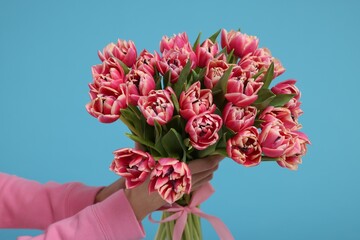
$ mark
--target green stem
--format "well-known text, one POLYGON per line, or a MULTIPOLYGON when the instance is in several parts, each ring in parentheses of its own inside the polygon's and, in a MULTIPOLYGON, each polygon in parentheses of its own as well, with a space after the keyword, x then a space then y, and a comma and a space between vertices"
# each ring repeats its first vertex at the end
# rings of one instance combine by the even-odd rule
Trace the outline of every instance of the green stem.
MULTIPOLYGON (((165 226, 163 226, 162 231, 160 237, 161 238, 157 240, 162 240, 166 239, 166 233, 165 226)), ((164 224, 166 223, 162 223, 162 225, 164 224)))
POLYGON ((160 224, 155 237, 156 240, 161 240, 163 239, 164 231, 164 224, 162 223, 160 224))
POLYGON ((166 239, 170 238, 170 240, 172 236, 170 230, 168 222, 165 222, 167 223, 163 223, 165 224, 166 238, 166 239))
POLYGON ((175 224, 175 221, 172 221, 168 222, 170 230, 171 235, 170 238, 172 238, 175 224))
MULTIPOLYGON (((166 225, 167 238, 165 239, 172 239, 172 232, 173 232, 171 227, 171 223, 169 222, 167 222, 163 224, 167 224, 166 225)), ((164 212, 163 215, 164 213, 164 218, 166 218, 170 216, 172 214, 164 212)))
POLYGON ((262 156, 261 162, 262 161, 279 161, 282 159, 278 158, 273 158, 265 156, 262 156))
POLYGON ((187 223, 186 223, 189 230, 189 231, 191 238, 192 239, 194 239, 195 240, 194 235, 192 218, 191 215, 193 214, 188 214, 187 219, 187 223))
POLYGON ((199 234, 200 240, 202 240, 203 239, 202 232, 201 222, 200 217, 196 217, 198 218, 196 220, 199 232, 199 234))
POLYGON ((188 224, 186 224, 184 234, 185 232, 185 240, 193 240, 191 237, 191 235, 188 224))
POLYGON ((195 232, 198 240, 199 239, 200 240, 202 238, 201 233, 201 228, 199 220, 199 217, 193 214, 191 214, 193 220, 195 232))
POLYGON ((192 232, 192 236, 194 240, 199 240, 199 237, 197 229, 195 223, 194 218, 194 214, 189 214, 188 219, 189 219, 188 223, 190 228, 192 232))

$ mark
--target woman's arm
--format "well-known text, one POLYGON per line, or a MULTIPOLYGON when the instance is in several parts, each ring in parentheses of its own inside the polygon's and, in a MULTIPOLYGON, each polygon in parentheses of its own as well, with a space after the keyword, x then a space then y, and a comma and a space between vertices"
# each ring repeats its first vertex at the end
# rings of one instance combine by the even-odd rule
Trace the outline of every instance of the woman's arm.
POLYGON ((18 238, 18 240, 59 240, 63 239, 72 240, 84 239, 89 240, 136 240, 141 239, 145 237, 143 229, 140 223, 137 219, 123 190, 120 190, 101 202, 88 207, 84 209, 77 214, 71 217, 52 224, 45 230, 44 234, 34 237, 28 237, 26 236, 18 238))
POLYGON ((94 199, 101 188, 97 187, 89 187, 79 183, 60 184, 52 182, 41 184, 37 182, 20 178, 16 176, 0 173, 0 228, 22 228, 45 229, 51 224, 55 222, 74 215, 86 207, 94 203, 94 199))

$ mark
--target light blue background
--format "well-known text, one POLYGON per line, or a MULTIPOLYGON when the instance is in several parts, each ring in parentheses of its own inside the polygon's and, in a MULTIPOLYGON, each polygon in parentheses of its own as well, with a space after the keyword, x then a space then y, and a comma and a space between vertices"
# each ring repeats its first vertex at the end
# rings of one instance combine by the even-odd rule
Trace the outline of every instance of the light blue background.
MULTIPOLYGON (((287 1, 283 0, 225 1, 156 1, 35 1, 1 0, 0 15, 0 171, 44 182, 51 180, 61 182, 80 181, 90 185, 107 185, 117 178, 108 168, 112 158, 112 150, 133 145, 123 134, 128 131, 120 122, 109 125, 101 124, 87 113, 84 106, 89 101, 87 84, 91 81, 90 67, 99 62, 96 51, 118 38, 133 40, 139 50, 146 48, 151 51, 157 50, 161 36, 186 31, 193 42, 199 30, 207 37, 220 28, 233 29, 241 28, 245 32, 259 37, 261 46, 270 48, 274 56, 278 57, 288 70, 279 80, 295 78, 301 90, 304 114, 300 120, 312 142, 307 155, 298 171, 290 171, 272 163, 264 163, 258 167, 248 169, 236 164, 230 159, 225 159, 212 182, 217 192, 201 207, 205 212, 218 216, 227 224, 236 239, 274 239, 278 240, 327 239, 360 239, 360 191, 359 126, 359 83, 360 3, 354 0, 330 1, 287 1)), ((0 239, 14 239, 19 235, 40 233, 38 231, 18 230, 0 230, 0 239)), ((157 226, 145 220, 144 225, 148 239, 153 239, 157 226)), ((213 229, 204 221, 204 239, 217 239, 213 229)))

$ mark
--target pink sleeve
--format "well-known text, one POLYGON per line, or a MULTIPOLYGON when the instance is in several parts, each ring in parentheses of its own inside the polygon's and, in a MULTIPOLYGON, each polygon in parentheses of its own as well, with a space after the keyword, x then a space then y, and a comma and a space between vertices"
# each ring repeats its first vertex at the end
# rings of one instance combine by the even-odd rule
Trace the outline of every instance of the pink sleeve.
POLYGON ((44 229, 53 223, 68 217, 72 216, 89 205, 93 204, 96 193, 101 189, 97 187, 89 187, 79 183, 58 184, 53 182, 42 184, 35 181, 27 180, 11 175, 0 173, 0 228, 25 228, 44 229))
POLYGON ((88 207, 72 217, 60 221, 49 226, 47 230, 41 235, 34 237, 19 237, 18 240, 58 240, 62 239, 73 240, 81 239, 92 240, 137 240, 145 237, 142 227, 136 218, 131 207, 122 189, 102 202, 88 207))

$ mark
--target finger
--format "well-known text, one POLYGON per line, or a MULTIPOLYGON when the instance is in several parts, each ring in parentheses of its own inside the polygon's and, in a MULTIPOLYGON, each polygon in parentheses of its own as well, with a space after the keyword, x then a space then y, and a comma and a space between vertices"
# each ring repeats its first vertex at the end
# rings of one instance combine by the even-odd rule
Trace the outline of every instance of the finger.
POLYGON ((210 156, 205 158, 193 160, 188 163, 188 165, 192 174, 194 174, 205 171, 211 169, 217 165, 224 157, 223 157, 219 155, 213 155, 215 156, 210 156))
POLYGON ((135 148, 136 150, 140 150, 145 151, 145 149, 140 143, 136 142, 135 143, 135 148))
POLYGON ((199 185, 203 185, 201 184, 205 181, 208 181, 213 178, 213 173, 212 173, 205 175, 201 176, 201 178, 198 178, 196 182, 195 180, 192 184, 193 187, 195 187, 199 185))
POLYGON ((216 166, 211 169, 210 169, 206 171, 195 174, 192 175, 192 184, 196 184, 201 181, 207 177, 211 175, 218 169, 218 165, 216 165, 216 166))
POLYGON ((196 191, 197 190, 204 184, 211 181, 209 180, 212 180, 213 176, 214 175, 209 175, 211 176, 208 176, 201 181, 196 184, 192 186, 191 191, 192 192, 196 191))

